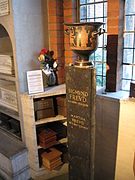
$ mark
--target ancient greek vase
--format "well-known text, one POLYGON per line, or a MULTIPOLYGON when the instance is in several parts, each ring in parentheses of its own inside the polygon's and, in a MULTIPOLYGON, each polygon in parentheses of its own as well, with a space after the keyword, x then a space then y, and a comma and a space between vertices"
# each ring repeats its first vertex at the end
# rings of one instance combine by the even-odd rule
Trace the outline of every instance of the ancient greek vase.
POLYGON ((105 23, 99 22, 82 22, 80 23, 66 23, 64 24, 68 27, 67 28, 65 31, 66 34, 69 35, 70 41, 70 48, 77 54, 79 58, 78 59, 75 63, 75 65, 81 66, 92 65, 92 64, 89 60, 89 56, 97 49, 98 45, 98 36, 104 33, 105 32, 103 28, 103 30, 99 27, 105 23))

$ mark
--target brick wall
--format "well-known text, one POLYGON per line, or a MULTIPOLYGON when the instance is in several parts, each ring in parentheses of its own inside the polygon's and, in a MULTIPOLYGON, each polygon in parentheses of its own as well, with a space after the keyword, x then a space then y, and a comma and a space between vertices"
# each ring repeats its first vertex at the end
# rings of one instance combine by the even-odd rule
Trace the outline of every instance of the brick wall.
POLYGON ((64 28, 63 21, 64 23, 63 8, 63 1, 61 0, 49 0, 48 3, 48 22, 49 40, 49 50, 53 50, 54 52, 54 59, 55 57, 58 61, 58 70, 57 74, 58 78, 58 83, 60 84, 64 82, 65 75, 64 66, 65 62, 64 57, 64 28))
POLYGON ((58 84, 64 83, 65 81, 65 65, 67 65, 72 62, 73 58, 74 60, 74 55, 71 51, 69 47, 69 37, 64 34, 64 29, 67 27, 64 27, 64 22, 76 22, 76 0, 49 0, 48 3, 48 21, 49 39, 49 50, 54 50, 54 56, 58 61, 58 70, 57 74, 58 78, 58 84))
MULTIPOLYGON (((77 22, 77 4, 76 0, 64 0, 64 22, 67 23, 77 22)), ((65 54, 65 65, 67 65, 74 62, 76 58, 76 55, 70 50, 69 43, 69 38, 66 34, 64 38, 65 54)), ((66 25, 65 28, 63 29, 66 29, 66 25)))
MULTIPOLYGON (((77 1, 75 0, 49 0, 48 3, 48 13, 49 41, 49 48, 50 50, 54 50, 55 56, 58 60, 59 65, 58 72, 58 83, 64 83, 65 81, 65 66, 75 61, 76 57, 76 55, 70 50, 69 43, 69 37, 63 33, 66 28, 66 26, 62 23, 77 22, 77 1)), ((124 7, 124 1, 122 0, 108 0, 108 16, 107 25, 108 23, 107 33, 108 37, 107 38, 107 63, 109 66, 109 70, 107 70, 107 74, 106 87, 107 91, 116 91, 120 89, 121 64, 122 58, 122 46, 123 40, 122 36, 123 28, 123 23, 124 13, 123 15, 124 7)))

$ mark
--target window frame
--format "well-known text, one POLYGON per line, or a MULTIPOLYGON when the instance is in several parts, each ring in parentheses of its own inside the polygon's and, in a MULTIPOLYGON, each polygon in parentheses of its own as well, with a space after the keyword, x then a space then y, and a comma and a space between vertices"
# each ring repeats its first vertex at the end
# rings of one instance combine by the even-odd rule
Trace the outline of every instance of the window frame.
POLYGON ((132 76, 135 74, 135 12, 132 14, 128 13, 130 14, 126 14, 126 0, 124 2, 124 22, 123 37, 123 49, 122 64, 122 68, 121 83, 121 90, 128 91, 130 90, 130 86, 129 84, 128 88, 123 87, 123 83, 124 81, 128 81, 129 83, 131 82, 135 82, 135 78, 132 76), (134 30, 126 30, 126 17, 132 17, 130 16, 134 16, 134 30), (133 42, 133 46, 131 47, 124 46, 125 44, 125 38, 126 40, 125 36, 129 34, 132 34, 134 36, 133 39, 134 39, 133 42), (125 50, 132 50, 132 58, 131 63, 127 62, 124 62, 125 58, 124 53, 125 50), (131 78, 125 77, 124 70, 124 66, 131 67, 132 71, 131 69, 132 72, 131 73, 131 78))
MULTIPOLYGON (((99 65, 97 66, 102 66, 101 74, 97 74, 96 72, 96 79, 101 78, 101 84, 99 85, 97 83, 97 86, 99 86, 105 87, 106 85, 106 69, 107 53, 106 49, 107 43, 107 32, 105 32, 106 34, 106 38, 105 40, 105 35, 103 35, 103 39, 102 41, 103 45, 99 47, 98 47, 96 51, 99 50, 101 50, 102 51, 101 56, 102 57, 101 60, 96 60, 96 54, 97 52, 92 54, 93 58, 93 60, 94 66, 99 65), (106 45, 105 43, 106 41, 106 45)), ((80 0, 78 0, 77 3, 77 13, 78 11, 77 18, 78 22, 80 22, 80 21, 85 19, 81 18, 83 19, 80 19, 80 10, 81 6, 94 5, 94 16, 93 18, 89 18, 87 17, 87 13, 86 11, 86 16, 85 21, 86 21, 90 22, 87 20, 93 19, 94 21, 94 23, 97 19, 102 18, 104 23, 105 18, 106 20, 106 29, 107 27, 107 11, 106 13, 106 17, 104 14, 104 4, 107 3, 107 0, 103 0, 96 2, 95 1, 95 0, 92 1, 94 2, 88 3, 80 4, 80 0), (103 16, 97 17, 95 16, 96 10, 95 11, 96 5, 97 4, 101 4, 99 3, 103 3, 103 16)))

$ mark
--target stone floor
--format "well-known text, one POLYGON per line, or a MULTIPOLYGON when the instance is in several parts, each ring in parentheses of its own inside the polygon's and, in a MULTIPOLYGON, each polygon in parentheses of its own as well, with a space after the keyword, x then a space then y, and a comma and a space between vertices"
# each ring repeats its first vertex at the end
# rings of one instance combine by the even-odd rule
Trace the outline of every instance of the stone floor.
POLYGON ((66 174, 64 175, 52 178, 49 180, 68 180, 68 174, 66 174))
MULTIPOLYGON (((68 174, 65 174, 63 175, 49 179, 50 180, 68 180, 68 174)), ((42 176, 42 177, 38 179, 40 180, 44 180, 46 179, 42 176)), ((0 180, 5 180, 1 177, 0 175, 0 180)), ((32 178, 31 180, 33 180, 32 178)))

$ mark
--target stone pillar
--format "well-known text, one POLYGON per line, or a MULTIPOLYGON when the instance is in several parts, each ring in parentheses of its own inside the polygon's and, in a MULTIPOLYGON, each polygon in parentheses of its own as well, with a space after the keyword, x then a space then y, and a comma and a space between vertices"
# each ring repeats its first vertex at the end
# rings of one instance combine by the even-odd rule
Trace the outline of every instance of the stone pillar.
POLYGON ((66 69, 66 80, 67 102, 67 118, 68 124, 67 128, 68 134, 68 140, 69 162, 69 179, 72 180, 93 180, 94 178, 94 160, 95 138, 95 106, 96 84, 96 73, 94 68, 90 66, 82 67, 81 68, 76 66, 68 66, 66 69))

